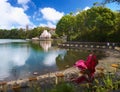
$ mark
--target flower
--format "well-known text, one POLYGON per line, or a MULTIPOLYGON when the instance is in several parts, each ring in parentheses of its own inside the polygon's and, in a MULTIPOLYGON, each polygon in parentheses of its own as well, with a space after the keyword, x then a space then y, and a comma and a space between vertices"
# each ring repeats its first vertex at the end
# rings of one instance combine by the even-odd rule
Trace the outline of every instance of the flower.
POLYGON ((91 82, 93 80, 95 71, 95 68, 98 63, 98 61, 96 55, 92 54, 91 54, 88 56, 86 61, 82 60, 78 60, 75 64, 74 66, 78 67, 81 71, 82 74, 83 72, 83 75, 74 80, 76 83, 80 83, 84 81, 91 82), (85 75, 85 76, 84 77, 84 75, 85 75), (87 76, 87 77, 86 78, 86 76, 87 76))

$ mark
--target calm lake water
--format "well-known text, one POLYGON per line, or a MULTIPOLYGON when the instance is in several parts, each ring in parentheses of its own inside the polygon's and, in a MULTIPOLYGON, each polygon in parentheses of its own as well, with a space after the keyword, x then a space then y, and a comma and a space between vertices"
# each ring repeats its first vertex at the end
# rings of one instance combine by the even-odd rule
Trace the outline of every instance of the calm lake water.
MULTIPOLYGON (((13 80, 23 78, 25 78, 33 75, 34 72, 38 72, 40 76, 40 74, 44 74, 50 72, 61 70, 64 70, 68 65, 71 66, 79 59, 83 59, 85 60, 86 58, 90 52, 91 51, 81 50, 71 50, 61 49, 56 46, 56 42, 46 41, 32 41, 32 42, 24 40, 18 40, 4 39, 0 39, 0 81, 5 80, 13 80)), ((102 50, 103 51, 95 51, 95 52, 99 60, 102 60, 107 58, 110 57, 110 56, 106 54, 106 51, 102 50)), ((120 59, 119 57, 115 57, 119 59, 120 59)))

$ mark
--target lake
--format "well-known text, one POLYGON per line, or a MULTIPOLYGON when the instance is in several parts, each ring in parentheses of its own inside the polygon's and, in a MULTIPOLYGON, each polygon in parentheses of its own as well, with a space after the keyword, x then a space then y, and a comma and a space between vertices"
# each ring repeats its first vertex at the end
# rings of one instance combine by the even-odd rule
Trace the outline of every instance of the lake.
MULTIPOLYGON (((31 76, 33 76, 34 71, 35 72, 38 72, 39 75, 47 73, 56 71, 63 70, 67 68, 67 66, 73 66, 73 65, 77 60, 82 59, 86 60, 86 58, 89 54, 92 51, 83 49, 79 50, 70 50, 58 48, 58 47, 54 41, 30 41, 15 39, 14 40, 10 39, 0 39, 0 81, 6 80, 7 81, 24 78, 31 76)), ((109 58, 111 61, 113 58, 113 61, 116 60, 116 62, 120 62, 120 59, 119 52, 106 50, 95 50, 95 52, 99 60, 102 64, 104 66, 106 64, 111 64, 107 62, 109 62, 109 58), (105 64, 104 63, 105 61, 105 64)))

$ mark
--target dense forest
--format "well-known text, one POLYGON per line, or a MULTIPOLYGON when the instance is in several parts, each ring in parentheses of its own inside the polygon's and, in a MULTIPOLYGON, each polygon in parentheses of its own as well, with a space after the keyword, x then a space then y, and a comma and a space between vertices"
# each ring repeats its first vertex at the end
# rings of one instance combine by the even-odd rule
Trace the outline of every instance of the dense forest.
POLYGON ((106 41, 113 42, 119 42, 120 40, 120 12, 114 11, 111 10, 105 7, 101 6, 94 6, 88 10, 80 11, 76 14, 72 13, 66 15, 61 18, 56 27, 56 33, 60 36, 67 36, 68 40, 71 41, 86 41, 103 42, 108 42, 106 41))
POLYGON ((27 30, 23 29, 14 29, 8 30, 4 29, 0 29, 0 38, 3 39, 28 39, 29 38, 30 39, 34 37, 39 37, 41 33, 45 30, 51 31, 50 30, 50 28, 46 27, 35 27, 37 28, 27 30))

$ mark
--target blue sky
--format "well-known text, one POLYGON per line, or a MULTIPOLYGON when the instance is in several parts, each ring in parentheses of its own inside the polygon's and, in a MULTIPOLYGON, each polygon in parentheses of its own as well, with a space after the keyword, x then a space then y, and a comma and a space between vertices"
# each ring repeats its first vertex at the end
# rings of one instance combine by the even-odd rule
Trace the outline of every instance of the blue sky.
MULTIPOLYGON (((54 28, 56 27, 56 24, 62 16, 71 12, 72 12, 76 13, 79 10, 84 10, 88 9, 92 7, 94 2, 101 2, 104 0, 0 0, 0 28, 3 29, 20 28, 25 28, 27 24, 28 25, 32 28, 38 26, 46 26, 54 28)), ((116 10, 120 9, 120 6, 115 3, 110 3, 112 4, 108 4, 105 6, 113 10, 116 10)))

